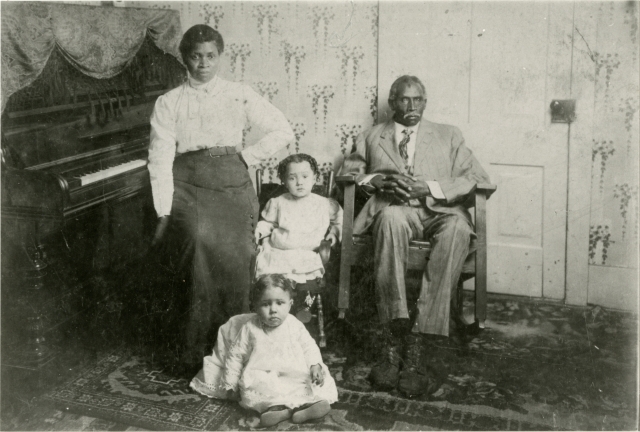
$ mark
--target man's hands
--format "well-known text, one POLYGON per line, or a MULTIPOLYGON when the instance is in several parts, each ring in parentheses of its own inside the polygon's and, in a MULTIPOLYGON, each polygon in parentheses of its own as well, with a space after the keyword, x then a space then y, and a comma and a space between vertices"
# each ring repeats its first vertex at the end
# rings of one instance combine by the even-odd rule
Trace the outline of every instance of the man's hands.
POLYGON ((313 384, 318 384, 316 385, 323 386, 324 384, 324 373, 320 364, 317 364, 310 367, 311 380, 313 384))
POLYGON ((388 176, 380 174, 372 178, 369 182, 371 186, 375 187, 376 191, 381 192, 385 191, 385 187, 386 183, 385 179, 388 176))
POLYGON ((403 201, 408 201, 412 199, 420 198, 428 196, 430 193, 429 188, 426 182, 422 180, 417 180, 416 178, 401 174, 390 174, 388 175, 379 175, 371 179, 369 183, 376 188, 379 193, 388 193, 392 194, 397 198, 403 201))
POLYGON ((158 222, 156 228, 154 236, 151 243, 151 248, 156 248, 160 247, 163 242, 170 220, 170 216, 163 216, 158 218, 158 222))

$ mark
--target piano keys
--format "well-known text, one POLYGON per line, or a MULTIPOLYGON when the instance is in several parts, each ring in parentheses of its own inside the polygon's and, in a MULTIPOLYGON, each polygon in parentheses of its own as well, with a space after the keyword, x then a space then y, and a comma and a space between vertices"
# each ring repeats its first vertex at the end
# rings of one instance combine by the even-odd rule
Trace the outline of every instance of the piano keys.
POLYGON ((127 173, 141 167, 145 167, 147 164, 147 159, 136 159, 114 164, 108 163, 101 165, 101 169, 73 177, 80 181, 80 186, 83 187, 89 184, 103 180, 107 180, 120 174, 127 173))

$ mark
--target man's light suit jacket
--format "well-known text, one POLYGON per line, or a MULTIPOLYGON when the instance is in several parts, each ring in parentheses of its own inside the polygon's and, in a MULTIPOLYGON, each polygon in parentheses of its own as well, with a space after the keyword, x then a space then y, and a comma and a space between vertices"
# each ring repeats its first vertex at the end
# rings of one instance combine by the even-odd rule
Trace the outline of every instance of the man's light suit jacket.
MULTIPOLYGON (((471 151, 465 146, 461 131, 455 126, 435 123, 422 119, 417 133, 414 158, 413 177, 426 181, 437 181, 446 199, 435 199, 429 195, 423 203, 433 212, 457 214, 464 217, 471 222, 471 218, 467 209, 462 205, 466 197, 477 183, 490 183, 489 177, 471 151)), ((340 175, 355 175, 357 184, 367 175, 376 173, 387 174, 408 174, 402 157, 399 152, 395 137, 395 129, 393 120, 375 126, 357 136, 355 149, 345 160, 340 175)), ((394 202, 391 194, 374 194, 367 202, 354 223, 354 234, 362 234, 371 226, 375 217, 380 210, 394 202)))

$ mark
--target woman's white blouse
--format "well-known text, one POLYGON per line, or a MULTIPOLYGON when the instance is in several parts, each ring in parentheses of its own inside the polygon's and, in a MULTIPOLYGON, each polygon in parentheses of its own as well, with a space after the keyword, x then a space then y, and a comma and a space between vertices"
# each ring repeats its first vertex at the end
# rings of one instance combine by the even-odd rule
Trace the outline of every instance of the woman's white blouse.
POLYGON ((173 178, 172 167, 176 154, 220 146, 231 146, 241 150, 243 133, 246 126, 259 129, 264 135, 259 141, 241 151, 243 157, 248 165, 253 165, 265 160, 294 140, 294 134, 285 116, 274 106, 258 94, 246 84, 227 81, 216 76, 207 83, 196 87, 193 82, 189 81, 159 97, 156 102, 151 119, 151 135, 148 166, 155 208, 159 217, 171 214, 173 194, 173 178))

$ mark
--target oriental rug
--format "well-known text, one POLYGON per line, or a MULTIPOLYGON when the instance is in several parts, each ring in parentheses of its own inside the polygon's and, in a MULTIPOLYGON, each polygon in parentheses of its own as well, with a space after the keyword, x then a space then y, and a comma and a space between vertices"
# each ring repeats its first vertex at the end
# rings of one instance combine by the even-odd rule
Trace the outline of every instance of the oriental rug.
MULTIPOLYGON (((62 410, 152 430, 251 430, 257 427, 257 419, 254 414, 239 407, 237 403, 209 399, 189 390, 187 379, 175 379, 152 367, 141 358, 124 351, 111 353, 63 385, 43 396, 42 400, 47 401, 62 410)), ((285 421, 276 426, 275 430, 524 430, 544 430, 555 429, 551 423, 537 423, 531 418, 515 412, 501 413, 496 410, 492 414, 469 407, 458 407, 444 403, 409 400, 383 393, 359 391, 340 388, 340 401, 333 405, 330 413, 319 422, 296 425, 285 421)))

